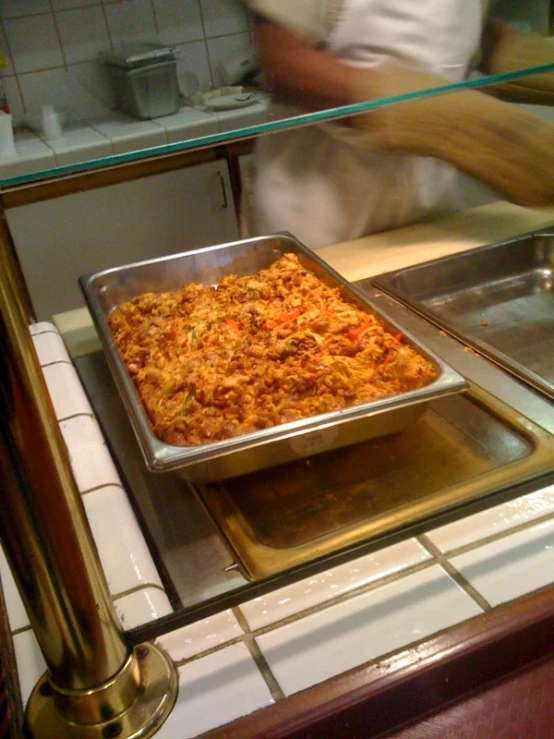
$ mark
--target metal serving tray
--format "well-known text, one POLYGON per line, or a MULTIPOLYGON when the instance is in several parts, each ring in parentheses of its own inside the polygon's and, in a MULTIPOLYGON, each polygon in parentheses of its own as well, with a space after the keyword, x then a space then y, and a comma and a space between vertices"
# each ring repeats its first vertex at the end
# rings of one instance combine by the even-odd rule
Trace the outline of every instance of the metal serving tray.
POLYGON ((197 482, 214 482, 402 430, 417 420, 430 400, 466 389, 467 383, 463 377, 364 297, 363 293, 342 278, 315 254, 288 233, 220 245, 120 267, 81 277, 79 281, 98 333, 108 363, 149 469, 160 472, 175 471, 186 479, 197 482), (292 252, 298 255, 303 265, 325 283, 341 290, 343 297, 367 312, 376 315, 385 327, 404 334, 415 349, 434 363, 438 370, 437 380, 424 388, 331 412, 222 441, 191 447, 172 446, 161 441, 154 435, 139 396, 114 344, 108 324, 109 315, 116 306, 146 291, 158 292, 178 289, 188 283, 218 284, 222 277, 230 274, 249 275, 269 266, 284 254, 292 252))
POLYGON ((371 282, 532 386, 554 399, 554 230, 549 232, 531 233, 509 240, 372 278, 371 282))

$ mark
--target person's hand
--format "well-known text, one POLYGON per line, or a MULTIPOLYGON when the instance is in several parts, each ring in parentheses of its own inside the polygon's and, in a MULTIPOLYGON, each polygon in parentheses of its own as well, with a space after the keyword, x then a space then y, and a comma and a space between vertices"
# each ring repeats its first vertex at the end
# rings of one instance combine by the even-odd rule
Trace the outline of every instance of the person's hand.
MULTIPOLYGON (((485 183, 511 201, 527 206, 554 206, 554 125, 516 107, 475 90, 463 90, 455 92, 438 93, 432 96, 386 106, 351 117, 350 124, 365 135, 369 144, 385 151, 435 157, 446 161, 485 183)), ((390 63, 377 68, 351 70, 350 99, 352 103, 408 94, 423 90, 432 90, 448 84, 439 77, 395 63, 390 63)))

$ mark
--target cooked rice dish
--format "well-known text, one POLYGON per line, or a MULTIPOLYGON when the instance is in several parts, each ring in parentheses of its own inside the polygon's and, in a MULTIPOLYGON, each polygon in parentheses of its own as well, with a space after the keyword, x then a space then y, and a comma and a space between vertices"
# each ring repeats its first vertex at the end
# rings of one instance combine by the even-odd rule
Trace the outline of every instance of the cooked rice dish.
POLYGON ((199 445, 225 439, 404 392, 411 391, 431 383, 437 376, 436 366, 412 348, 401 334, 388 333, 376 318, 343 300, 339 289, 326 286, 292 254, 285 254, 268 268, 248 277, 227 276, 215 287, 191 283, 173 292, 145 293, 117 307, 110 316, 110 327, 116 344, 147 411, 155 435, 167 443, 179 446, 199 445))

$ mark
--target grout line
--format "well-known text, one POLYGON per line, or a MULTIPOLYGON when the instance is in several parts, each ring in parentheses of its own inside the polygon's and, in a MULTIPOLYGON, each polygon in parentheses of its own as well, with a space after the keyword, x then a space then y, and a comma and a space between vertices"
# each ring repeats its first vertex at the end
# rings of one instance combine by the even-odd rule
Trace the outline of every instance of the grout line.
POLYGON ((90 494, 107 488, 111 488, 115 487, 120 489, 124 492, 127 498, 127 493, 121 481, 117 482, 113 482, 103 483, 95 487, 88 489, 84 491, 79 491, 82 498, 83 497, 90 494))
POLYGON ((484 612, 490 612, 494 609, 489 603, 471 584, 449 561, 435 545, 430 541, 426 535, 421 535, 416 538, 421 545, 429 551, 433 556, 436 561, 446 572, 477 604, 484 612))
POLYGON ((160 33, 160 28, 156 11, 156 2, 151 0, 150 4, 154 21, 154 24, 156 35, 159 41, 160 33))
POLYGON ((113 602, 120 600, 125 597, 147 589, 156 589, 162 592, 167 595, 166 591, 160 584, 147 581, 123 591, 121 591, 115 595, 111 595, 113 602))
MULTIPOLYGON (((492 543, 508 538, 513 535, 554 519, 554 509, 526 522, 519 524, 515 524, 511 527, 500 532, 492 534, 452 549, 442 550, 437 547, 443 556, 449 559, 474 550, 492 543)), ((424 535, 426 539, 428 535, 424 535)), ((533 492, 539 492, 538 490, 533 492)))
POLYGON ((15 636, 24 633, 28 631, 33 631, 31 624, 28 624, 28 625, 20 627, 11 631, 12 636, 15 636))
POLYGON ((37 321, 29 324, 28 328, 29 328, 32 337, 41 336, 48 333, 52 333, 58 336, 60 335, 58 330, 53 326, 50 328, 43 329, 39 331, 31 332, 31 328, 41 323, 51 323, 48 321, 37 321))
POLYGON ((232 612, 239 624, 244 633, 249 635, 252 634, 248 620, 242 612, 239 605, 231 609, 232 612))
MULTIPOLYGON (((389 576, 379 578, 366 585, 355 588, 334 598, 326 600, 311 607, 302 610, 285 618, 277 620, 258 629, 251 630, 249 623, 239 606, 231 609, 244 633, 224 643, 199 652, 191 657, 175 662, 179 666, 191 662, 218 651, 225 647, 244 643, 248 648, 247 639, 254 641, 259 637, 311 615, 325 610, 335 605, 353 598, 410 575, 437 565, 437 562, 431 558, 412 566, 403 569, 389 576)), ((261 660, 265 663, 263 656, 261 660)))
POLYGON ((70 366, 74 366, 70 358, 69 360, 61 359, 57 359, 59 360, 55 360, 48 362, 46 362, 40 365, 42 369, 53 366, 57 364, 65 364, 70 366))
POLYGON ((243 641, 244 645, 248 650, 268 688, 273 699, 277 702, 284 700, 286 697, 281 688, 258 644, 250 629, 248 621, 240 609, 240 606, 232 609, 234 615, 245 634, 243 641))
MULTIPOLYGON (((173 660, 175 664, 178 668, 184 666, 221 651, 226 648, 232 646, 245 646, 244 643, 245 635, 241 635, 228 640, 196 653, 189 657, 185 657, 180 660, 173 660)), ((163 635, 153 640, 155 641, 163 636, 163 635)))
POLYGON ((59 423, 65 422, 73 419, 79 417, 91 417, 96 420, 94 413, 91 408, 90 413, 76 412, 66 416, 60 417, 57 419, 59 423))
POLYGON ((432 559, 428 559, 413 565, 402 569, 388 576, 380 577, 366 584, 343 593, 332 598, 327 599, 323 601, 284 618, 278 620, 249 632, 255 637, 261 636, 307 617, 326 610, 329 608, 352 599, 409 576, 430 568, 438 563, 432 559))
POLYGON ((113 40, 107 12, 106 7, 106 3, 102 0, 101 4, 101 8, 103 13, 104 19, 106 25, 108 38, 109 47, 112 52, 114 51, 114 44, 113 40))
POLYGON ((277 702, 283 701, 286 697, 260 649, 254 636, 250 635, 246 635, 243 641, 267 686, 273 699, 277 702))
POLYGON ((67 73, 67 60, 65 50, 59 28, 57 14, 53 8, 51 0, 50 0, 49 4, 51 9, 50 12, 53 21, 56 37, 58 41, 63 62, 63 68, 67 73))

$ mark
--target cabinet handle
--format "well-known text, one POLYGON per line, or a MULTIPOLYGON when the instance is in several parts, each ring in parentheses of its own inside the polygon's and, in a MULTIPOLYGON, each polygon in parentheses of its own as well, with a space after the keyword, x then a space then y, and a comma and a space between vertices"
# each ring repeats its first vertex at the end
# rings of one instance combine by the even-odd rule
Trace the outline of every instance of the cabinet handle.
POLYGON ((228 209, 228 200, 224 178, 221 172, 218 171, 217 174, 221 185, 222 195, 222 209, 228 209))

